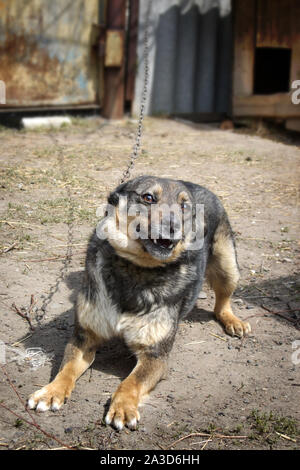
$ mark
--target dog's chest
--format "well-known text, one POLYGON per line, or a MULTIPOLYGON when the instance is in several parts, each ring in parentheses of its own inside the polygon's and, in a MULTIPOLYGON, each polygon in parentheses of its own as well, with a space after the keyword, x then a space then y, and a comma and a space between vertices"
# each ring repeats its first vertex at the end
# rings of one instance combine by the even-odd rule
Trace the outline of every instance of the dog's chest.
POLYGON ((185 276, 181 273, 179 269, 172 270, 167 268, 158 269, 140 268, 121 261, 103 270, 103 278, 109 295, 119 311, 137 314, 145 314, 156 309, 179 304, 187 284, 185 276))
POLYGON ((131 331, 130 336, 139 336, 139 331, 143 333, 143 341, 145 337, 151 342, 165 334, 174 322, 179 310, 179 299, 183 287, 180 277, 173 276, 167 271, 160 273, 139 271, 122 264, 107 263, 98 255, 97 261, 93 268, 93 276, 96 281, 94 302, 84 304, 79 308, 78 315, 79 322, 83 327, 88 328, 100 337, 108 339, 116 335, 125 335, 131 331))
POLYGON ((98 286, 97 289, 96 302, 91 303, 83 301, 78 310, 78 319, 82 327, 92 330, 99 338, 108 339, 114 336, 122 336, 129 345, 152 346, 167 337, 175 324, 176 313, 174 308, 161 307, 154 303, 154 296, 149 292, 140 296, 139 304, 145 305, 145 297, 151 307, 148 312, 140 311, 139 312, 127 311, 121 308, 121 304, 115 302, 109 292, 104 281, 102 270, 98 270, 97 275, 98 286))

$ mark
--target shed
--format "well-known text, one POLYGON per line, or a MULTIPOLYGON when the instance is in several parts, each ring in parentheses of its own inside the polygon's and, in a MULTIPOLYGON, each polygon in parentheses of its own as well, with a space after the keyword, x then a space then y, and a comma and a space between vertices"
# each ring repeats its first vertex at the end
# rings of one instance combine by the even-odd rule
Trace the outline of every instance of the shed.
MULTIPOLYGON (((300 87, 300 0, 152 0, 149 30, 149 85, 146 113, 154 115, 173 115, 208 121, 219 120, 226 116, 237 118, 251 117, 276 119, 285 122, 288 128, 300 130, 300 104, 292 98, 296 87, 300 87)), ((0 0, 0 111, 41 109, 46 110, 92 108, 100 110, 105 117, 120 118, 126 109, 136 115, 139 113, 144 79, 144 34, 146 15, 149 0, 66 0, 0 0)))
POLYGON ((237 0, 235 4, 234 51, 233 115, 237 117, 248 116, 286 120, 287 127, 300 130, 300 105, 293 103, 292 96, 294 91, 293 84, 300 79, 300 0, 237 0))
MULTIPOLYGON (((289 128, 300 130, 300 104, 293 102, 292 95, 300 77, 300 0, 162 0, 158 2, 154 1, 150 30, 151 43, 150 54, 150 96, 147 107, 148 114, 160 114, 193 115, 190 117, 212 120, 226 114, 235 118, 253 117, 260 118, 268 118, 284 121, 289 128)), ((138 55, 138 66, 136 80, 136 91, 133 109, 138 114, 143 78, 143 36, 148 0, 140 0, 138 55)))

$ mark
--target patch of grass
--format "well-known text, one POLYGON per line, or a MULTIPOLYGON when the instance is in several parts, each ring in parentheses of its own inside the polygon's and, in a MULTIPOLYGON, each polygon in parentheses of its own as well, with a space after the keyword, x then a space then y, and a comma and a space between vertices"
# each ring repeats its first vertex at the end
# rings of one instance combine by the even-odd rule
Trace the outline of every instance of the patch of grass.
POLYGON ((73 210, 70 211, 70 202, 68 198, 61 197, 50 200, 43 200, 38 203, 38 211, 36 215, 42 224, 53 223, 57 223, 86 222, 94 222, 97 220, 95 207, 82 207, 76 200, 76 203, 72 202, 73 210))
POLYGON ((0 189, 8 191, 18 191, 20 190, 27 191, 34 187, 43 186, 41 187, 56 185, 61 181, 61 175, 59 170, 50 168, 46 170, 44 169, 31 169, 20 167, 8 167, 0 169, 0 176, 1 182, 0 189))
POLYGON ((23 422, 21 419, 17 418, 14 425, 16 428, 21 428, 19 427, 23 426, 24 423, 23 422))
POLYGON ((25 233, 26 234, 22 233, 19 237, 20 238, 18 238, 20 242, 27 241, 31 241, 32 239, 32 238, 29 234, 25 233))
POLYGON ((235 435, 236 433, 236 435, 240 434, 243 428, 242 424, 237 424, 230 432, 235 435))
MULTIPOLYGON (((68 196, 59 194, 56 198, 53 190, 53 199, 43 199, 32 202, 30 204, 24 204, 12 202, 8 203, 6 211, 2 212, 1 216, 1 220, 16 221, 20 224, 42 224, 42 225, 63 223, 68 224, 73 222, 78 223, 82 223, 95 224, 98 219, 96 215, 97 206, 92 191, 95 188, 91 187, 89 192, 82 183, 79 192, 71 196, 71 201, 68 196)), ((29 241, 24 234, 23 239, 18 241, 29 241)), ((101 203, 100 196, 97 203, 101 203)))
POLYGON ((42 147, 37 149, 33 151, 34 156, 38 157, 39 158, 47 158, 54 154, 57 150, 56 147, 52 146, 54 147, 46 147, 48 148, 42 147))
POLYGON ((218 429, 215 423, 211 422, 213 423, 209 423, 205 431, 203 431, 209 434, 212 434, 216 432, 218 429))
POLYGON ((69 199, 66 197, 57 197, 59 198, 42 200, 38 202, 38 208, 44 210, 49 210, 54 209, 65 208, 67 205, 68 207, 69 199))
POLYGON ((30 248, 38 243, 37 237, 29 233, 18 226, 14 226, 14 229, 9 228, 4 224, 0 224, 0 228, 1 226, 5 227, 5 230, 2 230, 0 240, 0 251, 5 249, 12 245, 15 245, 13 249, 17 251, 30 248))
POLYGON ((89 423, 83 431, 84 432, 93 432, 96 428, 96 426, 94 422, 90 422, 92 423, 89 423))
POLYGON ((3 219, 17 219, 22 220, 26 218, 26 212, 29 208, 22 204, 17 204, 9 202, 7 208, 7 213, 3 215, 3 219))
POLYGON ((279 434, 285 435, 292 439, 294 439, 300 435, 296 420, 290 417, 281 416, 271 411, 269 412, 263 412, 259 410, 252 410, 252 411, 249 417, 253 431, 251 435, 251 438, 256 440, 263 439, 270 444, 276 443, 280 437, 279 434))
POLYGON ((60 217, 54 214, 50 214, 46 216, 40 216, 39 220, 42 225, 53 224, 57 224, 65 221, 62 221, 60 217))
POLYGON ((94 207, 92 208, 80 208, 75 211, 75 216, 78 221, 82 222, 86 221, 87 222, 92 223, 97 221, 96 212, 95 208, 94 207))
POLYGON ((5 132, 8 135, 14 134, 15 130, 14 128, 7 127, 1 124, 0 125, 0 133, 4 134, 5 132))

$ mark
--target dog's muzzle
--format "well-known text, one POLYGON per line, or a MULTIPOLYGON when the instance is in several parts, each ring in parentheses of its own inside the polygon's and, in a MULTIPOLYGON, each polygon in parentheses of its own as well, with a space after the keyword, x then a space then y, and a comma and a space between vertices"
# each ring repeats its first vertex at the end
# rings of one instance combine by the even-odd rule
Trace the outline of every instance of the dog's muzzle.
POLYGON ((170 257, 174 249, 177 245, 183 238, 180 221, 174 219, 174 217, 169 220, 164 221, 158 226, 150 227, 149 234, 149 238, 141 238, 141 241, 144 248, 149 254, 155 258, 162 259, 166 259, 170 257))

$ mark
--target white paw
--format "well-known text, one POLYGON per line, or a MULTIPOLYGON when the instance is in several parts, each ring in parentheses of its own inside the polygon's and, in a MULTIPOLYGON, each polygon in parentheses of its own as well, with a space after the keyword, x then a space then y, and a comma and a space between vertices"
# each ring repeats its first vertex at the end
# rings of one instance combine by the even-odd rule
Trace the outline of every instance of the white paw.
POLYGON ((30 396, 27 402, 28 409, 34 409, 38 412, 44 412, 50 409, 53 411, 58 411, 64 403, 69 394, 67 394, 65 389, 54 383, 50 383, 50 384, 37 391, 30 396))

